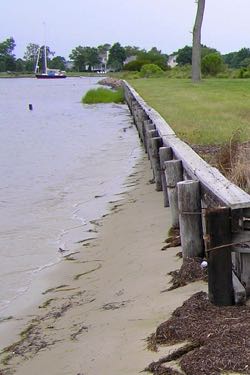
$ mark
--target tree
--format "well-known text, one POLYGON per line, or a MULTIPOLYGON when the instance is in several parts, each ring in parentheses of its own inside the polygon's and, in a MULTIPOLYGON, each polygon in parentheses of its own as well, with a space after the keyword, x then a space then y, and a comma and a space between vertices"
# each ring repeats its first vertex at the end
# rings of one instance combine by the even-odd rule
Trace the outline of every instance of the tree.
MULTIPOLYGON (((79 71, 85 71, 87 67, 89 71, 91 71, 95 65, 101 64, 100 63, 100 58, 98 50, 98 48, 86 46, 85 47, 81 46, 79 46, 72 50, 72 51, 70 55, 70 59, 73 60, 74 66, 75 69, 79 71)), ((101 51, 103 51, 104 46, 99 46, 101 51)))
POLYGON ((21 72, 25 71, 25 63, 23 59, 19 58, 16 60, 15 69, 17 72, 21 72))
POLYGON ((205 45, 201 45, 201 59, 207 55, 213 53, 217 53, 221 54, 214 48, 208 47, 205 45))
POLYGON ((75 69, 80 72, 81 71, 85 71, 86 67, 86 57, 84 51, 84 47, 80 46, 74 48, 69 56, 71 60, 72 60, 74 65, 74 69, 75 69))
POLYGON ((137 60, 140 61, 142 61, 147 64, 153 64, 158 65, 161 69, 166 70, 168 57, 166 54, 162 54, 160 50, 156 50, 158 49, 155 47, 151 48, 148 52, 144 51, 140 51, 138 54, 137 60))
POLYGON ((12 55, 13 57, 13 51, 16 45, 14 40, 13 37, 9 37, 11 38, 8 38, 4 41, 0 43, 0 55, 5 55, 3 56, 10 55, 8 56, 12 55))
POLYGON ((237 68, 244 67, 249 65, 250 51, 250 49, 248 48, 243 48, 236 52, 231 52, 222 56, 225 64, 226 64, 230 67, 228 68, 237 68))
POLYGON ((50 61, 49 64, 49 68, 54 69, 58 69, 63 71, 66 70, 66 59, 64 57, 60 56, 55 56, 57 57, 53 57, 50 61))
POLYGON ((34 43, 29 43, 26 47, 25 54, 24 52, 25 70, 28 71, 34 71, 35 66, 38 54, 39 49, 39 45, 34 43))
POLYGON ((183 65, 192 64, 192 47, 188 46, 186 46, 183 48, 178 50, 176 53, 177 56, 176 59, 177 64, 183 66, 183 65))
POLYGON ((230 53, 223 55, 222 56, 223 59, 225 64, 226 64, 231 68, 235 67, 233 66, 233 62, 235 58, 235 57, 237 54, 237 52, 230 52, 230 53))
POLYGON ((11 55, 7 55, 7 57, 6 55, 4 59, 5 69, 3 70, 8 71, 12 71, 12 72, 16 70, 16 61, 15 56, 11 55))
POLYGON ((240 64, 241 67, 249 67, 250 65, 250 57, 246 57, 248 58, 243 59, 240 64))
POLYGON ((124 48, 126 53, 126 57, 137 56, 140 51, 141 51, 139 47, 135 46, 125 46, 124 48))
POLYGON ((99 45, 97 48, 99 56, 101 55, 102 57, 103 55, 106 56, 108 51, 110 50, 111 46, 110 44, 106 43, 102 45, 99 45))
POLYGON ((201 79, 201 30, 203 18, 205 7, 205 0, 197 0, 197 5, 198 3, 195 22, 193 30, 193 37, 192 58, 192 78, 193 82, 199 82, 201 79))
POLYGON ((121 70, 123 68, 123 64, 126 58, 126 54, 125 49, 119 44, 121 43, 115 43, 110 49, 109 53, 108 64, 108 65, 112 70, 117 71, 121 70))
MULTIPOLYGON (((148 51, 144 50, 137 50, 138 47, 130 47, 128 48, 132 48, 129 50, 131 53, 133 48, 136 48, 137 53, 136 54, 136 60, 131 61, 124 65, 124 70, 135 71, 140 71, 143 65, 148 64, 152 64, 156 65, 162 69, 162 70, 166 70, 168 68, 167 63, 168 59, 168 55, 164 54, 159 50, 155 47, 151 48, 152 49, 148 51)), ((132 56, 134 55, 133 53, 132 56)))
POLYGON ((245 65, 244 60, 248 59, 250 56, 250 49, 248 48, 241 48, 234 57, 233 61, 232 59, 232 64, 234 68, 238 68, 243 66, 245 65))
POLYGON ((14 71, 15 69, 15 56, 13 53, 13 51, 16 45, 14 40, 13 37, 9 37, 11 38, 8 38, 4 41, 0 43, 0 71, 14 71))
MULTIPOLYGON (((179 49, 176 53, 175 51, 174 55, 177 55, 176 62, 181 66, 189 64, 190 66, 192 63, 192 47, 188 46, 183 47, 185 48, 179 49)), ((208 54, 215 53, 219 52, 215 49, 201 44, 201 58, 202 58, 208 54)))
POLYGON ((31 61, 29 60, 36 61, 37 55, 38 55, 39 45, 34 43, 29 43, 26 47, 26 49, 24 55, 24 60, 27 61, 31 61))
POLYGON ((86 46, 88 47, 84 47, 83 52, 85 55, 85 62, 87 66, 88 64, 88 70, 91 71, 94 66, 100 64, 101 61, 99 56, 98 49, 94 47, 90 47, 86 46))

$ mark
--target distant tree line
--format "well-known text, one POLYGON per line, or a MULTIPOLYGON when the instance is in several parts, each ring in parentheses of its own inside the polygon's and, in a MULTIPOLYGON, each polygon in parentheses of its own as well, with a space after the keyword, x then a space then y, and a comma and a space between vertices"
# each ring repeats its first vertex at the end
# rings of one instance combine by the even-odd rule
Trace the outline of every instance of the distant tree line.
MULTIPOLYGON (((79 45, 73 49, 69 55, 71 66, 68 68, 66 60, 63 56, 55 56, 55 53, 46 45, 46 50, 48 61, 48 67, 63 70, 69 69, 80 72, 98 70, 106 70, 119 71, 124 69, 124 62, 129 58, 136 61, 132 61, 125 66, 128 70, 140 70, 141 66, 147 63, 154 63, 165 69, 167 65, 167 55, 163 54, 155 47, 148 51, 135 46, 121 46, 118 42, 111 45, 107 43, 96 47, 79 45)), ((23 58, 16 58, 14 52, 15 46, 16 46, 14 38, 10 37, 0 43, 0 71, 4 72, 8 71, 13 72, 33 72, 35 68, 39 49, 44 50, 45 46, 40 46, 34 43, 29 43, 26 48, 23 58)), ((41 66, 41 61, 37 63, 41 66)), ((40 58, 41 60, 42 53, 40 53, 40 58)))
MULTIPOLYGON (((40 45, 33 43, 29 43, 26 48, 23 59, 19 58, 16 58, 13 52, 16 45, 13 37, 11 37, 0 43, 0 72, 34 72, 35 67, 38 55, 39 48, 42 49, 46 48, 44 46, 38 47, 40 45)), ((51 57, 56 54, 50 50, 49 47, 46 47, 47 54, 49 62, 49 67, 58 69, 65 70, 66 62, 65 58, 60 56, 51 57)), ((42 54, 40 54, 41 59, 42 54)))
MULTIPOLYGON (((236 52, 232 52, 227 54, 222 54, 215 49, 202 45, 201 48, 201 69, 203 74, 211 75, 215 75, 224 71, 227 69, 237 69, 244 73, 246 70, 250 70, 250 48, 243 48, 236 52)), ((176 57, 176 62, 178 66, 182 66, 192 64, 192 46, 186 46, 173 53, 176 57)), ((240 72, 239 77, 242 76, 240 72)))
MULTIPOLYGON (((136 46, 122 46, 118 42, 111 45, 107 43, 96 47, 80 45, 72 49, 69 55, 70 65, 63 56, 56 56, 47 45, 46 49, 49 68, 64 70, 70 70, 79 72, 90 71, 108 71, 106 70, 117 71, 125 70, 132 71, 140 71, 143 66, 147 64, 155 64, 163 70, 171 69, 168 65, 168 55, 163 53, 155 47, 147 51, 136 46)), ((236 52, 231 52, 223 55, 216 49, 202 45, 201 49, 202 69, 202 74, 215 75, 226 69, 238 69, 242 72, 242 76, 246 75, 246 71, 250 71, 250 48, 243 48, 236 52)), ((23 58, 16 58, 14 52, 16 46, 14 38, 10 37, 0 43, 0 72, 33 72, 36 64, 39 47, 42 51, 45 47, 34 43, 29 43, 26 48, 23 58)), ((185 46, 171 54, 176 56, 176 62, 179 67, 192 64, 192 46, 185 46)))
MULTIPOLYGON (((245 67, 250 65, 250 49, 248 48, 243 48, 241 49, 237 52, 233 52, 226 54, 220 54, 220 52, 213 48, 208 47, 202 44, 201 53, 202 58, 209 54, 213 54, 216 53, 220 55, 224 63, 230 68, 238 68, 245 67)), ((192 47, 188 46, 185 46, 185 47, 175 52, 172 53, 176 55, 177 55, 176 62, 180 65, 191 64, 192 62, 192 47)))

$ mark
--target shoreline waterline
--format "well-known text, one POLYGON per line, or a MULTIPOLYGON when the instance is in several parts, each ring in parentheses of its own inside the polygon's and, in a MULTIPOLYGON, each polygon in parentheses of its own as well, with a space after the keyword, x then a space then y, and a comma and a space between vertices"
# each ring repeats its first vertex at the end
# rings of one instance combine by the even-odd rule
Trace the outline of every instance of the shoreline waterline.
POLYGON ((124 176, 124 180, 120 190, 112 196, 112 200, 107 203, 106 208, 101 216, 91 220, 91 228, 92 226, 91 236, 85 238, 77 244, 75 251, 69 252, 63 255, 58 263, 43 267, 44 272, 36 277, 28 288, 26 298, 21 298, 17 297, 14 301, 9 311, 7 307, 4 311, 4 314, 0 314, 0 337, 2 338, 0 344, 0 351, 15 342, 19 341, 21 332, 24 331, 31 318, 35 319, 41 314, 41 310, 46 302, 50 300, 50 294, 54 291, 63 292, 69 287, 69 291, 74 289, 69 286, 74 278, 77 279, 77 274, 73 276, 74 270, 71 266, 71 260, 77 259, 83 259, 88 255, 84 252, 89 248, 94 247, 99 238, 100 232, 105 224, 105 219, 118 212, 120 207, 127 203, 128 197, 134 189, 137 189, 138 181, 137 174, 143 159, 141 151, 136 158, 135 164, 131 167, 130 174, 124 176), (14 312, 14 315, 8 315, 9 312, 14 312))
MULTIPOLYGON (((79 102, 83 92, 97 83, 97 79, 88 78, 84 79, 69 78, 63 86, 61 82, 53 84, 24 79, 18 89, 17 98, 18 121, 14 121, 14 105, 9 99, 5 105, 6 113, 1 114, 2 126, 0 130, 5 142, 2 152, 3 158, 0 166, 5 177, 1 187, 4 199, 1 203, 5 213, 1 231, 1 247, 0 258, 5 261, 2 279, 10 289, 5 291, 3 282, 1 287, 7 297, 2 297, 0 332, 8 317, 24 310, 39 300, 36 290, 44 291, 47 285, 47 275, 63 260, 63 256, 74 252, 80 246, 78 242, 94 235, 92 221, 98 219, 108 211, 108 201, 116 200, 116 195, 123 191, 123 183, 140 154, 140 148, 128 109, 124 105, 84 106, 79 102), (26 104, 29 100, 27 91, 30 84, 35 99, 33 113, 28 112, 26 104), (28 277, 24 284, 13 284, 14 276, 17 281, 20 274, 22 282, 28 277), (50 98, 45 98, 45 107, 44 96, 49 91, 54 97, 53 106, 50 98), (55 97, 64 89, 62 103, 55 97), (18 293, 10 297, 15 287, 18 293), (57 250, 67 250, 62 254, 57 250), (8 160, 5 155, 12 155, 8 160), (16 268, 10 269, 14 263, 16 268), (95 172, 93 177, 91 171, 95 172)), ((2 96, 5 100, 7 93, 17 89, 13 79, 9 87, 3 86, 2 96)))

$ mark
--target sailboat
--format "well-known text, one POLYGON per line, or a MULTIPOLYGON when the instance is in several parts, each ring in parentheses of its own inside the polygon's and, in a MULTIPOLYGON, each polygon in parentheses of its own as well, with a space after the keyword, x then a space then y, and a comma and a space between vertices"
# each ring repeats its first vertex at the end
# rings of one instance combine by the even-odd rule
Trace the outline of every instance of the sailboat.
POLYGON ((37 61, 36 59, 35 74, 36 78, 41 79, 53 79, 66 78, 66 72, 58 69, 51 69, 47 67, 47 51, 46 46, 43 46, 38 49, 37 61), (39 66, 40 55, 42 55, 42 63, 41 72, 39 66))

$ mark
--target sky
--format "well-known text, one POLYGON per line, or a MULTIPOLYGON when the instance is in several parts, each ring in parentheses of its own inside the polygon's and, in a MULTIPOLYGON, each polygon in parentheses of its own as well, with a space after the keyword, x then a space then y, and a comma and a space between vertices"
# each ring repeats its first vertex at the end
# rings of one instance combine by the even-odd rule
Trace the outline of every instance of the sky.
MULTIPOLYGON (((164 53, 170 54, 186 45, 192 45, 192 30, 195 18, 197 6, 194 0, 76 0, 72 1, 66 0, 0 0, 0 42, 12 36, 17 44, 14 53, 17 57, 23 57, 26 47, 30 43, 42 44, 46 43, 54 53, 67 59, 73 48, 80 46, 97 46, 101 44, 120 42, 122 46, 133 45, 147 50, 155 46, 164 53)), ((249 20, 250 0, 206 0, 206 5, 202 29, 202 44, 215 48, 223 54, 238 50, 244 47, 250 48, 250 24, 249 20)))

